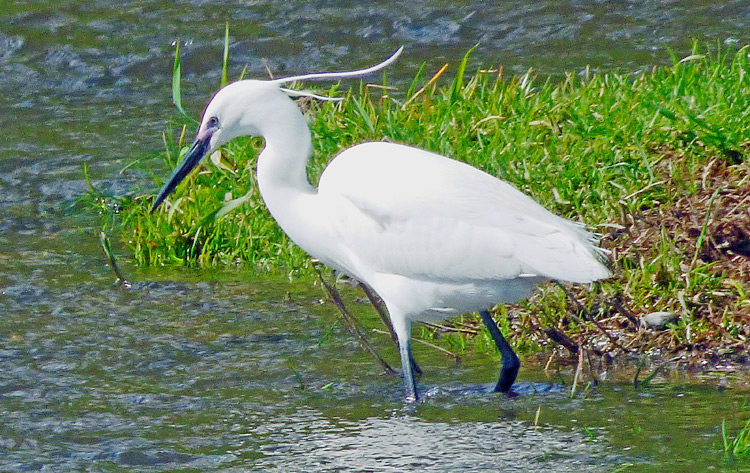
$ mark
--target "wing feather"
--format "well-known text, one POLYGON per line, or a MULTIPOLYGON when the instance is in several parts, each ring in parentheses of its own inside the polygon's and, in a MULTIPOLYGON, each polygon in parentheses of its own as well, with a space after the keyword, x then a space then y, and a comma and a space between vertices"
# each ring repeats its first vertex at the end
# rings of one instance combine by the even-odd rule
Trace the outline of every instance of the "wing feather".
POLYGON ((468 165, 423 150, 390 143, 365 143, 345 151, 333 160, 321 178, 318 194, 329 202, 328 208, 336 209, 329 222, 347 250, 348 266, 420 279, 437 281, 500 280, 534 276, 578 282, 588 282, 608 276, 609 272, 598 259, 592 236, 579 225, 556 216, 510 185, 468 165))

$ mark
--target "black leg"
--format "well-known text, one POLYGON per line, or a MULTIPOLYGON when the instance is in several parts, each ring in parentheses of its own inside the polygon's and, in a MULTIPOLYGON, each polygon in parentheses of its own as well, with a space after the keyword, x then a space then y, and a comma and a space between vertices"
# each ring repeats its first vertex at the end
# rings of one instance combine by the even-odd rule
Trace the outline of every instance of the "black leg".
POLYGON ((481 311, 480 314, 484 323, 487 327, 501 354, 502 358, 502 367, 500 377, 494 391, 506 393, 509 392, 516 378, 520 366, 520 362, 509 343, 505 340, 496 323, 488 311, 481 311))

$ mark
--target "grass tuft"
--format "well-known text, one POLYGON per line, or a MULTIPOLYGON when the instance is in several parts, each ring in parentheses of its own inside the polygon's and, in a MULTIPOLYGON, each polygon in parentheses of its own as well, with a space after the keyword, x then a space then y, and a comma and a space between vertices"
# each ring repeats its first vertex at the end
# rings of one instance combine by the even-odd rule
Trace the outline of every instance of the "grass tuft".
MULTIPOLYGON (((750 97, 748 48, 702 52, 696 43, 692 54, 667 66, 636 74, 568 74, 559 80, 542 80, 532 72, 505 78, 502 68, 479 70, 466 77, 468 51, 451 82, 445 83, 446 66, 430 75, 422 67, 403 93, 383 83, 376 88, 364 84, 340 103, 320 103, 306 99, 299 102, 309 119, 315 149, 308 170, 314 183, 328 161, 342 149, 363 141, 388 139, 457 158, 511 183, 555 213, 589 225, 602 235, 602 245, 611 251, 613 279, 593 284, 589 290, 546 286, 527 302, 500 311, 501 323, 519 346, 534 350, 563 346, 580 347, 593 354, 641 352, 684 353, 697 359, 742 356, 750 333, 750 215, 750 173, 748 168, 750 97), (650 312, 672 312, 678 321, 661 331, 641 328, 637 319, 650 312)), ((312 278, 314 273, 307 256, 282 233, 265 208, 255 185, 255 159, 263 143, 257 139, 236 139, 204 162, 154 216, 148 213, 153 191, 117 200, 91 191, 91 202, 103 215, 103 230, 111 235, 119 233, 138 264, 205 266, 244 264, 254 269, 312 278)), ((177 139, 166 133, 161 169, 156 172, 142 161, 129 168, 155 173, 152 189, 157 189, 188 148, 182 123, 177 139)), ((175 104, 181 111, 178 45, 174 71, 175 104)), ((227 63, 228 32, 225 36, 224 71, 227 63)))
POLYGON ((725 454, 735 457, 746 458, 750 458, 750 419, 745 425, 737 434, 734 438, 730 438, 726 426, 726 419, 722 423, 722 437, 725 454))

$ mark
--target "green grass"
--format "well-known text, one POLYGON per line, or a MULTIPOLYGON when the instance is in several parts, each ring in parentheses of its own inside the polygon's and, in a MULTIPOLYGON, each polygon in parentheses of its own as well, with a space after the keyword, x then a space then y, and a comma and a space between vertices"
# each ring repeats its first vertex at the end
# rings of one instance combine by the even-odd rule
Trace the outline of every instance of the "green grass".
POLYGON ((750 419, 742 429, 738 432, 734 438, 731 438, 727 431, 726 425, 726 421, 722 421, 722 437, 724 448, 726 454, 734 457, 750 459, 750 419))
MULTIPOLYGON (((584 77, 572 73, 557 79, 541 79, 532 72, 507 78, 501 69, 465 73, 468 55, 458 65, 452 82, 421 69, 410 84, 396 89, 358 85, 339 103, 303 102, 313 135, 314 151, 308 169, 314 183, 329 160, 344 148, 366 140, 388 140, 405 143, 459 159, 510 182, 556 214, 585 223, 603 235, 603 246, 612 249, 614 277, 585 291, 574 289, 575 304, 560 288, 550 285, 522 306, 503 311, 503 328, 514 332, 516 343, 532 352, 549 343, 542 329, 556 328, 584 346, 603 334, 584 315, 600 320, 603 328, 622 343, 611 342, 609 350, 619 350, 637 337, 627 350, 645 350, 656 347, 699 354, 723 353, 745 340, 750 322, 750 303, 742 273, 735 273, 730 260, 713 260, 705 254, 714 244, 714 215, 727 203, 719 189, 748 187, 745 153, 749 142, 750 88, 748 48, 702 53, 697 45, 689 57, 674 60, 672 65, 637 74, 597 74, 584 77), (636 317, 654 311, 673 311, 681 318, 666 331, 641 337, 615 303, 636 317), (694 201, 704 204, 683 219, 699 229, 680 227, 680 214, 671 211, 694 201), (726 181, 710 187, 706 180, 719 168, 726 181), (659 212, 671 217, 662 221, 659 212), (712 199, 701 198, 706 191, 712 199)), ((237 139, 206 160, 169 199, 172 204, 150 216, 148 212, 154 193, 187 149, 186 130, 181 123, 164 135, 165 149, 156 161, 141 160, 134 166, 154 175, 150 190, 116 201, 91 189, 91 202, 103 216, 103 231, 120 235, 138 264, 205 266, 244 265, 254 270, 313 278, 309 258, 285 236, 268 213, 254 183, 255 159, 263 144, 260 139, 237 139)), ((179 105, 179 55, 175 63, 175 104, 179 105)), ((340 95, 337 85, 329 93, 340 95)))

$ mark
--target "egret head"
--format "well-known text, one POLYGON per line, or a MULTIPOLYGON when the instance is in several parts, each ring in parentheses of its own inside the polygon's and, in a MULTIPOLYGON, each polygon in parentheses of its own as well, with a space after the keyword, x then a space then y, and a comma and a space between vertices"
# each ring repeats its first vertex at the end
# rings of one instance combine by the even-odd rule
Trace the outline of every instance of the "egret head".
POLYGON ((259 124, 268 113, 274 100, 285 99, 285 95, 278 86, 268 81, 244 80, 230 84, 219 90, 209 103, 206 108, 194 142, 157 195, 151 210, 152 213, 175 188, 200 162, 203 158, 224 144, 239 136, 260 136, 259 124))
POLYGON ((275 84, 269 81, 251 80, 242 80, 228 85, 217 92, 207 106, 197 133, 196 142, 205 142, 205 154, 211 153, 222 145, 239 136, 262 136, 261 127, 274 112, 279 103, 289 102, 285 93, 275 84))
POLYGON ((197 166, 204 156, 211 153, 222 145, 239 136, 263 136, 263 127, 284 126, 272 119, 277 113, 280 105, 291 104, 286 96, 307 96, 330 100, 307 92, 284 89, 282 85, 305 80, 334 80, 362 76, 385 68, 397 59, 404 48, 400 48, 387 60, 370 68, 352 71, 310 74, 266 81, 254 80, 243 80, 230 84, 219 90, 206 107, 196 138, 180 163, 172 173, 157 195, 151 209, 152 214, 182 180, 197 166))

